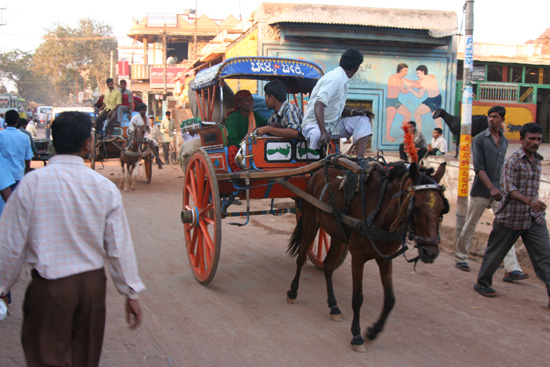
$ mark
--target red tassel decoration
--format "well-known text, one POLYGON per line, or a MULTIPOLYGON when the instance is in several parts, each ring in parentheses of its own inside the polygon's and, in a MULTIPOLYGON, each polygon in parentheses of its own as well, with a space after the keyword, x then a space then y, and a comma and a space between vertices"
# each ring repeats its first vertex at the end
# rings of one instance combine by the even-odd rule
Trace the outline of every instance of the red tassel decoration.
POLYGON ((407 153, 409 157, 411 162, 418 162, 418 150, 415 146, 414 141, 414 134, 409 128, 409 124, 404 122, 401 127, 404 132, 404 149, 406 153, 407 153))

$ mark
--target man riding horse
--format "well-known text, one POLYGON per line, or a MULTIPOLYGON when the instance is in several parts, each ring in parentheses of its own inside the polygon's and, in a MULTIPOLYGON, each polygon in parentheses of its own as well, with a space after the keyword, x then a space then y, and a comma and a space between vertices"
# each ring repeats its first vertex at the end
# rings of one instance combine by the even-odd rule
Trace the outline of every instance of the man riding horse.
POLYGON ((145 144, 149 145, 151 149, 155 156, 156 162, 159 169, 162 169, 163 163, 160 159, 158 151, 158 146, 155 145, 156 141, 151 138, 151 127, 144 122, 147 121, 146 115, 147 107, 145 104, 142 103, 137 106, 136 110, 140 114, 135 116, 131 120, 127 131, 129 136, 132 137, 137 127, 145 126, 145 130, 144 137, 145 144))

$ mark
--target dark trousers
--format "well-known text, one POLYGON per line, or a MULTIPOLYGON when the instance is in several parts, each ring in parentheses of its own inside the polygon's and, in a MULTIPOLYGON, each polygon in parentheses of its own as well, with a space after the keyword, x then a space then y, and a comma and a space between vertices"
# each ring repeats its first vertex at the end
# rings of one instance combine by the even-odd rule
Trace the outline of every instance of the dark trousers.
POLYGON ((163 148, 164 162, 167 164, 171 163, 170 162, 170 155, 169 157, 170 149, 170 143, 168 142, 163 142, 163 148))
MULTIPOLYGON (((100 134, 101 133, 103 132, 104 122, 107 119, 109 111, 103 110, 102 110, 98 116, 95 123, 95 127, 96 133, 100 134)), ((112 134, 114 130, 115 124, 117 120, 117 114, 115 110, 108 119, 107 125, 105 128, 105 134, 112 134)))
MULTIPOLYGON (((408 161, 408 157, 406 152, 405 151, 404 144, 400 144, 399 147, 399 151, 400 159, 404 161, 408 161)), ((418 150, 417 154, 419 160, 423 159, 427 152, 427 149, 425 148, 419 148, 417 145, 416 147, 418 150)))
POLYGON ((536 274, 539 279, 546 284, 550 297, 550 239, 546 221, 540 226, 533 218, 530 229, 524 230, 511 230, 501 226, 495 221, 489 237, 487 247, 477 279, 479 285, 489 287, 492 285, 492 277, 508 252, 520 236, 521 237, 528 253, 536 274))
POLYGON ((23 307, 23 322, 21 339, 27 366, 98 366, 102 349, 106 312, 105 300, 106 294, 106 277, 104 269, 96 270, 54 280, 47 280, 41 277, 36 270, 32 270, 32 279, 26 291, 23 307))

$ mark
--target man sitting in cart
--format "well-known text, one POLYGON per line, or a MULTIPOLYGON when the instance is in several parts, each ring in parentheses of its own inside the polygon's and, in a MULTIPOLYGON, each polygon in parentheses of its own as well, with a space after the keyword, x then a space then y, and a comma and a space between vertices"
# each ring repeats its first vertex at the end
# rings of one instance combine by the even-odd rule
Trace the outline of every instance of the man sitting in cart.
POLYGON ((156 162, 159 169, 162 169, 163 163, 160 159, 158 149, 158 142, 151 137, 151 126, 145 123, 146 119, 147 105, 141 103, 136 107, 136 111, 140 114, 133 117, 130 122, 127 131, 129 136, 132 136, 134 133, 136 128, 143 126, 145 126, 144 139, 151 148, 155 156, 156 162))
POLYGON ((296 105, 292 104, 287 101, 287 89, 284 83, 280 81, 271 81, 265 85, 264 89, 265 95, 265 101, 268 108, 275 111, 268 120, 267 126, 261 127, 257 129, 257 135, 272 135, 292 139, 296 139, 300 137, 301 125, 303 116, 301 111, 296 105))
POLYGON ((235 172, 241 169, 235 164, 235 157, 239 149, 240 144, 247 134, 249 129, 249 116, 254 116, 257 127, 266 126, 267 120, 260 116, 257 112, 253 111, 253 97, 249 90, 241 90, 234 95, 234 105, 232 110, 228 113, 225 125, 228 137, 228 160, 229 165, 235 172))
POLYGON ((353 140, 357 147, 357 157, 364 158, 365 151, 372 132, 371 119, 375 117, 370 110, 356 110, 345 106, 350 80, 358 70, 363 61, 363 56, 358 50, 351 48, 342 53, 338 67, 324 75, 317 83, 312 92, 308 102, 308 108, 305 113, 302 124, 302 133, 307 140, 310 149, 320 149, 322 145, 327 145, 330 139, 345 137, 349 138, 353 136, 353 140))

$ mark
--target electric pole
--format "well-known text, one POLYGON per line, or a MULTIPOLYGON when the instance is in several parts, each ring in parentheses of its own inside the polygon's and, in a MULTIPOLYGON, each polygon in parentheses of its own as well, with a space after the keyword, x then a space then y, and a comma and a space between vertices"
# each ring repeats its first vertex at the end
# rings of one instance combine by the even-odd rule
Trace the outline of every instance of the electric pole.
POLYGON ((462 95, 460 149, 459 150, 459 167, 458 192, 456 210, 456 226, 455 241, 460 234, 463 228, 468 209, 469 183, 470 166, 471 144, 472 102, 473 96, 473 88, 471 78, 473 71, 474 58, 473 51, 474 47, 473 34, 474 15, 473 14, 474 0, 466 0, 464 7, 465 11, 465 49, 463 67, 463 86, 462 95))

